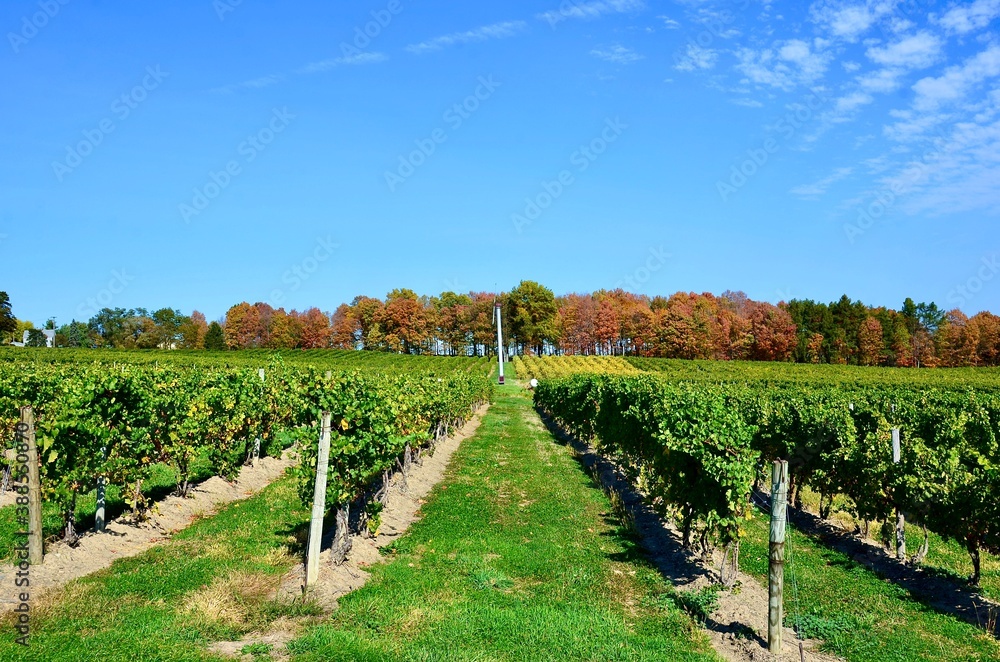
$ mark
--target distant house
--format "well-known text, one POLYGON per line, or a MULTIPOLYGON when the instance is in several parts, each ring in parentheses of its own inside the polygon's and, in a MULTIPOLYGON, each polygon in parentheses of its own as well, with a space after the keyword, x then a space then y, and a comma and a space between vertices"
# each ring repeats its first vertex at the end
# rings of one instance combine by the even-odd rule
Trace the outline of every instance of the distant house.
MULTIPOLYGON (((41 330, 46 338, 46 347, 54 347, 56 331, 54 330, 41 330)), ((17 347, 22 347, 26 346, 29 338, 30 330, 24 330, 21 343, 13 342, 11 344, 17 347)))

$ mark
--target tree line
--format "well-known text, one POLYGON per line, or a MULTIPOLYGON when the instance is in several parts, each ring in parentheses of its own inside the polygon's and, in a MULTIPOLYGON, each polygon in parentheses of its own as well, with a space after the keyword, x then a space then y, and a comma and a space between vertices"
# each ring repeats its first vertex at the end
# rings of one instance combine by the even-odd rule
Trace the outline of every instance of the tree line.
MULTIPOLYGON (((629 355, 685 359, 752 360, 913 367, 1000 365, 1000 317, 984 311, 970 318, 958 309, 946 312, 933 303, 916 303, 908 297, 899 310, 870 306, 845 296, 833 303, 796 299, 776 305, 751 299, 742 292, 727 291, 720 295, 677 292, 669 297, 638 295, 620 289, 556 296, 546 286, 525 280, 509 292, 445 292, 437 296, 422 296, 409 289, 394 289, 383 298, 358 296, 329 313, 316 308, 292 312, 260 302, 234 304, 220 320, 209 323, 198 310, 186 315, 175 309, 103 309, 86 322, 76 320, 57 328, 51 319, 56 346, 85 347, 212 349, 302 349, 335 348, 445 355, 492 355, 496 354, 495 303, 501 305, 508 354, 629 355)), ((18 339, 26 323, 17 323, 5 293, 0 300, 0 331, 18 339)))

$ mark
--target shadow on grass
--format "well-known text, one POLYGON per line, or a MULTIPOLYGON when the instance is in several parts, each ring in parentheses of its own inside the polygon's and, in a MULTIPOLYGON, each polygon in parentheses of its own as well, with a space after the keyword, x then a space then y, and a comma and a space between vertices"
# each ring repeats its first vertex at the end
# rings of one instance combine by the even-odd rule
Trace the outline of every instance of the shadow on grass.
MULTIPOLYGON (((605 521, 615 532, 603 534, 615 538, 617 542, 625 547, 625 551, 608 555, 612 560, 644 563, 654 568, 674 587, 684 587, 700 579, 708 579, 715 583, 717 578, 700 564, 700 557, 684 547, 681 541, 664 523, 660 515, 647 504, 642 496, 616 466, 587 444, 567 433, 542 412, 537 411, 545 426, 558 442, 573 449, 576 459, 593 480, 593 487, 615 495, 613 502, 619 512, 606 514, 605 521), (622 525, 622 514, 631 524, 622 525)), ((735 621, 725 625, 708 616, 702 623, 706 629, 720 634, 753 641, 767 649, 767 642, 750 627, 735 621)))

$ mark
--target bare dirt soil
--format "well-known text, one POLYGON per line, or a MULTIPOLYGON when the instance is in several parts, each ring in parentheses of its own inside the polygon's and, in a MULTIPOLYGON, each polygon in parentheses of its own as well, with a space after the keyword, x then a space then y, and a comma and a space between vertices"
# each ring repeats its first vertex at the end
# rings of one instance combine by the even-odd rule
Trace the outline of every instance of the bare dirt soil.
MULTIPOLYGON (((489 407, 483 407, 458 431, 435 445, 432 452, 425 451, 405 476, 399 472, 392 476, 381 517, 381 524, 376 538, 365 534, 351 535, 351 548, 343 564, 336 566, 331 564, 330 553, 332 531, 324 538, 324 549, 320 556, 320 571, 317 583, 307 596, 328 612, 335 611, 339 598, 363 586, 370 576, 368 568, 385 560, 379 550, 404 535, 411 525, 422 517, 420 509, 429 493, 444 477, 451 458, 463 441, 474 434, 489 407)), ((273 623, 267 632, 254 633, 239 641, 217 642, 210 646, 210 651, 214 653, 249 660, 253 657, 240 652, 247 646, 263 643, 272 645, 272 659, 279 660, 288 659, 283 647, 299 633, 299 624, 286 620, 273 623)), ((283 577, 280 587, 271 598, 288 602, 302 598, 305 580, 304 564, 299 564, 283 577)))
MULTIPOLYGON (((76 548, 60 542, 48 546, 43 563, 30 569, 30 577, 33 593, 44 594, 58 589, 70 581, 108 567, 117 559, 135 556, 168 539, 175 533, 189 526, 195 519, 213 514, 223 505, 247 498, 260 491, 283 474, 296 460, 295 454, 286 451, 280 459, 267 457, 257 460, 253 466, 243 467, 237 479, 231 483, 219 477, 212 477, 192 489, 188 497, 170 496, 155 505, 148 520, 137 524, 131 521, 127 515, 108 522, 105 533, 87 532, 82 535, 76 548)), ((14 587, 13 575, 16 566, 5 564, 0 567, 0 586, 14 587)), ((10 610, 15 604, 12 588, 0 595, 0 614, 10 610)))

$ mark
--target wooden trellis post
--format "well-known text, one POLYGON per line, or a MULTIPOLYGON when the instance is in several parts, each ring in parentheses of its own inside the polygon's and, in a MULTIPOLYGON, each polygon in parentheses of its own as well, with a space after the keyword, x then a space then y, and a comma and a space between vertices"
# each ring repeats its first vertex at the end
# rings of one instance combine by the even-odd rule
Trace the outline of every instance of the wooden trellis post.
POLYGON ((325 504, 330 446, 331 424, 331 412, 323 412, 322 418, 317 461, 314 500, 311 519, 307 546, 306 589, 311 588, 317 579, 319 570, 319 558, 323 533, 323 520, 326 508, 325 504))
POLYGON ((20 409, 20 422, 18 426, 20 441, 18 450, 19 462, 22 448, 26 457, 28 490, 28 563, 33 564, 40 564, 43 560, 43 542, 41 492, 39 462, 35 431, 35 421, 32 406, 25 406, 20 409))

